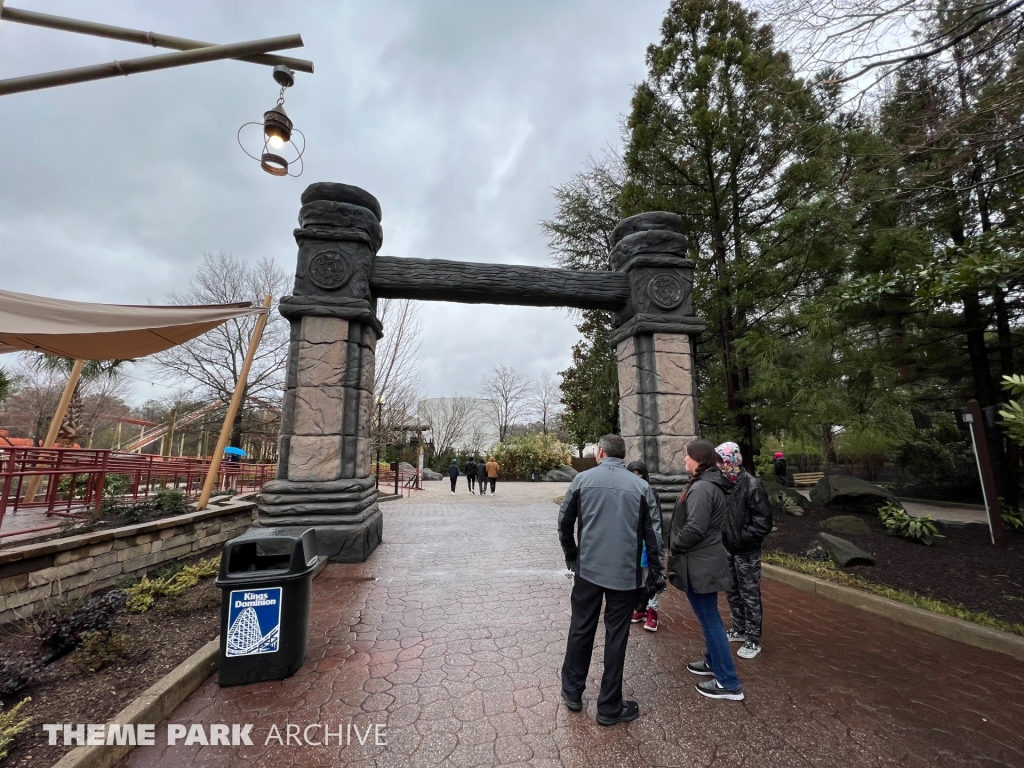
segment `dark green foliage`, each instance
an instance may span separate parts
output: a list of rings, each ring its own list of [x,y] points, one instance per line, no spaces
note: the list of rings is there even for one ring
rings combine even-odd
[[[5,698],[16,695],[30,686],[40,667],[40,662],[23,654],[0,657],[0,698]]]
[[[879,516],[884,526],[889,534],[931,546],[936,538],[945,538],[939,534],[935,524],[928,515],[921,517],[912,517],[904,510],[890,503],[883,506],[879,509]]]
[[[113,590],[102,596],[89,599],[77,607],[66,606],[52,614],[41,635],[41,639],[45,650],[44,660],[48,663],[67,654],[80,644],[85,635],[90,632],[103,632],[109,629],[114,617],[126,604],[128,595],[120,590]]]
[[[174,488],[170,488],[159,491],[155,496],[152,503],[155,510],[166,513],[175,514],[181,514],[186,512],[188,508],[184,492],[182,490]]]
[[[584,320],[576,327],[585,337],[573,347],[571,367],[560,373],[562,397],[565,412],[562,418],[562,427],[577,447],[596,441],[601,435],[618,431],[619,411],[619,399],[616,355],[609,342],[610,318],[608,313],[595,311],[586,313]]]

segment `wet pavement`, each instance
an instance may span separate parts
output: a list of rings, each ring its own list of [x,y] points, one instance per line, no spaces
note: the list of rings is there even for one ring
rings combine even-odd
[[[601,631],[581,714],[570,712],[560,702],[558,677],[569,619],[569,585],[555,533],[556,498],[566,484],[508,484],[495,497],[450,496],[446,481],[406,499],[385,504],[385,542],[364,565],[330,565],[315,581],[308,658],[302,669],[289,680],[220,690],[212,677],[168,719],[176,724],[252,724],[250,747],[165,745],[165,726],[157,726],[157,747],[137,747],[123,766],[374,766],[788,766],[1024,766],[1024,662],[950,641],[766,580],[764,650],[756,660],[736,660],[747,697],[745,702],[710,701],[698,695],[684,664],[702,657],[700,631],[682,596],[670,588],[662,600],[662,627],[656,634],[632,627],[626,665],[625,692],[641,704],[640,719],[605,729],[593,721],[601,669]],[[323,724],[330,724],[331,746],[311,746],[298,740],[323,741]],[[292,723],[293,743],[285,743]]]

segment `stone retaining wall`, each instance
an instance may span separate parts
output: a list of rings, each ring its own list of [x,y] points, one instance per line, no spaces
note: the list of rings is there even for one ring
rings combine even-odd
[[[214,555],[222,543],[241,534],[250,527],[255,517],[255,502],[234,499],[205,510],[106,531],[82,534],[39,543],[0,549],[0,625],[30,615],[48,603],[76,598],[111,586],[122,577],[140,575],[167,562],[207,552]]]

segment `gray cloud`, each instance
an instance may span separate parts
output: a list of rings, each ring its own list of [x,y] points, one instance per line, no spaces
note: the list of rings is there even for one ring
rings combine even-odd
[[[538,222],[553,212],[551,189],[580,168],[584,156],[618,140],[620,115],[628,109],[631,85],[644,77],[644,50],[657,36],[665,0],[525,0],[519,3],[392,0],[371,3],[231,1],[158,3],[122,0],[14,0],[16,7],[223,43],[300,32],[307,47],[289,53],[315,61],[316,75],[299,74],[285,106],[309,141],[303,177],[283,180],[267,176],[236,147],[235,132],[244,121],[258,120],[278,95],[267,68],[236,62],[220,62],[0,98],[0,116],[7,138],[0,178],[0,284],[11,290],[90,301],[140,303],[182,288],[205,251],[224,251],[255,259],[267,254],[291,270],[296,248],[291,236],[302,189],[312,181],[331,180],[361,185],[380,198],[384,212],[385,254],[475,262],[550,263]],[[426,395],[475,392],[482,376],[499,363],[533,374],[564,369],[577,334],[564,310],[422,303]],[[0,78],[155,53],[146,47],[4,23],[0,28]],[[144,399],[159,390],[143,386],[137,393]]]

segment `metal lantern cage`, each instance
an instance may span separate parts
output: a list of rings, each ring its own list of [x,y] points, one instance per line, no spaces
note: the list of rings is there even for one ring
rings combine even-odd
[[[284,65],[277,65],[273,71],[274,80],[281,88],[277,104],[265,113],[262,122],[247,122],[239,128],[237,136],[239,145],[250,158],[259,162],[262,169],[270,175],[300,177],[304,168],[302,158],[305,147],[305,138],[303,133],[294,127],[293,123],[284,110],[285,90],[294,85],[294,72]],[[263,132],[263,146],[258,156],[245,147],[242,137],[242,132],[251,126],[261,127]],[[301,140],[301,146],[294,141],[296,134]],[[291,172],[297,162],[299,169],[297,173]],[[290,145],[291,149],[287,154],[292,159],[286,158],[286,149]]]

